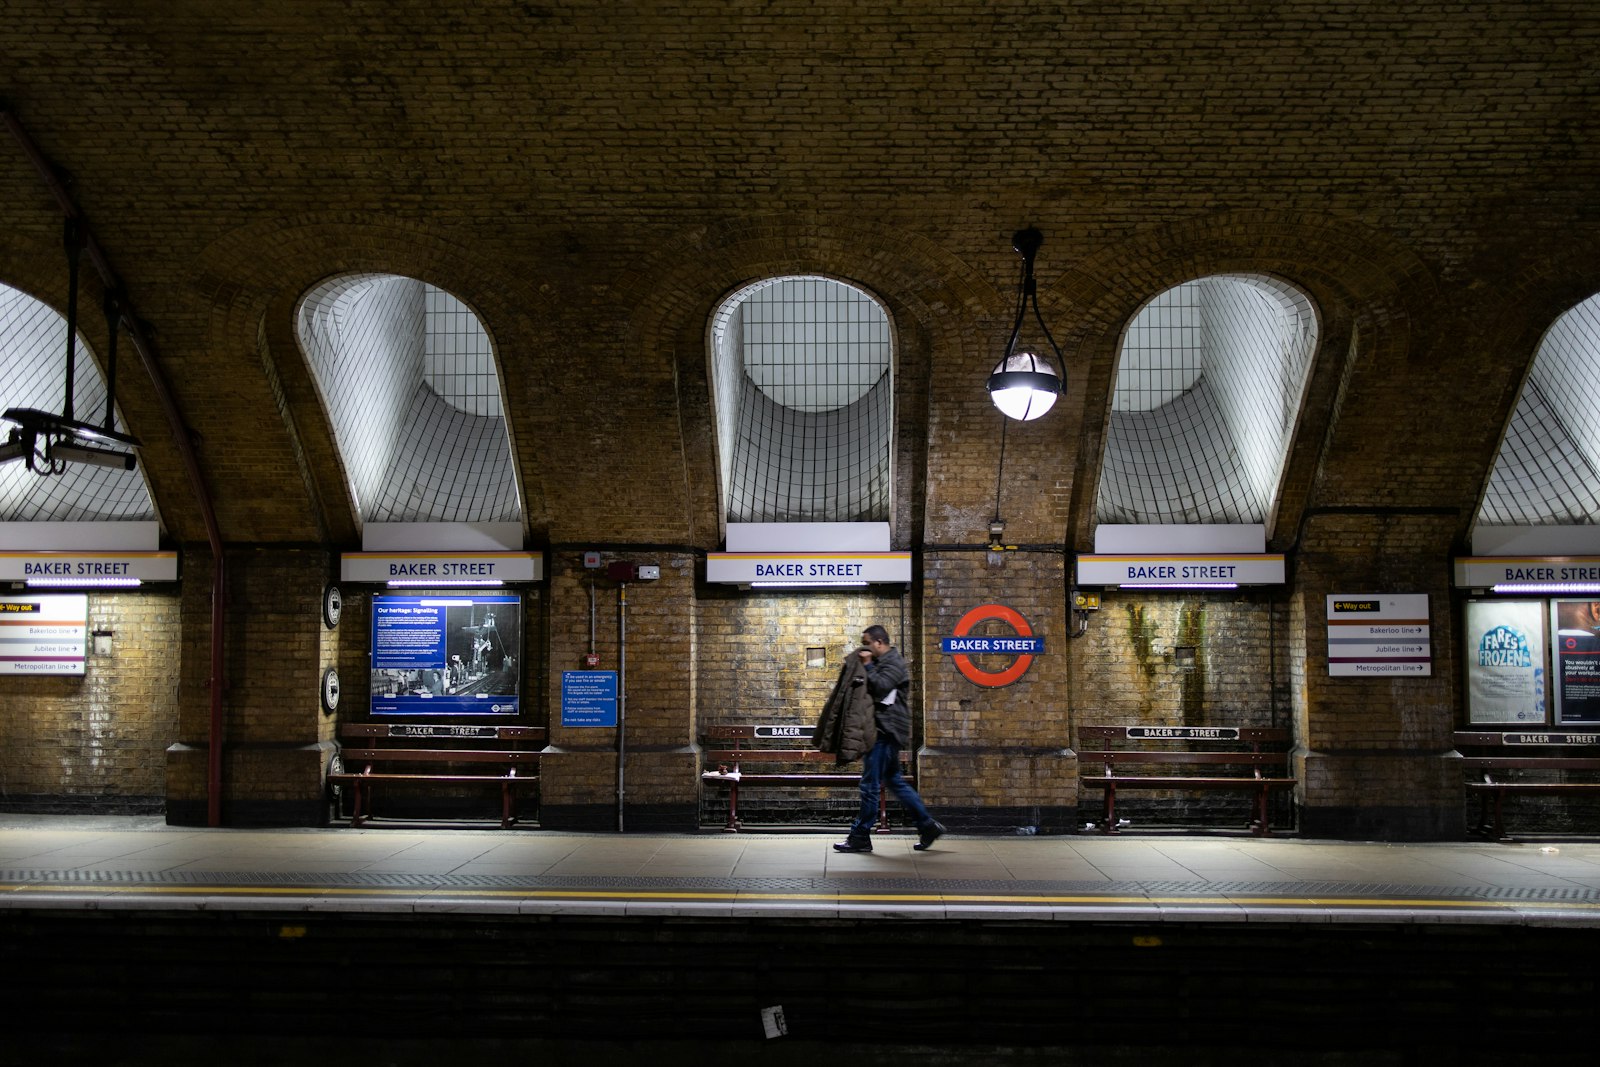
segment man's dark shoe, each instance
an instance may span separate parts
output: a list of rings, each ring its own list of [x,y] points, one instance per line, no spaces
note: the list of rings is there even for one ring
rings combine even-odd
[[[838,842],[833,845],[834,850],[843,853],[869,853],[873,852],[872,844],[868,841],[862,841],[855,839],[848,839],[843,842]]]
[[[919,829],[919,842],[913,846],[913,850],[922,851],[930,849],[936,839],[943,835],[946,831],[945,827],[937,821],[932,821]]]

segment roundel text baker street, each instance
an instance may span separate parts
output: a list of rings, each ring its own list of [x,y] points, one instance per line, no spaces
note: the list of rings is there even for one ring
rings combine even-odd
[[[1031,665],[1034,656],[1044,652],[1043,638],[1035,636],[1029,622],[1016,610],[1000,604],[985,604],[974,608],[965,613],[957,623],[952,636],[941,639],[941,652],[952,656],[956,667],[970,682],[983,687],[1002,687],[1013,683],[1022,677]],[[981,669],[972,661],[971,656],[985,654],[1011,655],[1016,657],[1006,670],[994,672]],[[991,619],[1003,622],[1013,629],[1015,636],[992,635],[975,637],[970,633],[977,624]]]

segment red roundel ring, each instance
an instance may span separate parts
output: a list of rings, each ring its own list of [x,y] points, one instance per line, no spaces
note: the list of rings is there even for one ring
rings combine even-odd
[[[956,653],[952,657],[957,668],[970,682],[983,687],[1001,687],[1009,685],[1021,678],[1028,670],[1034,657],[1031,653],[1019,654],[1010,667],[1003,671],[995,673],[983,671],[975,665],[968,654]],[[962,616],[954,628],[953,637],[966,637],[977,623],[991,619],[997,619],[1008,624],[1022,637],[1033,637],[1031,626],[1020,613],[1009,607],[997,604],[985,604],[972,609]]]

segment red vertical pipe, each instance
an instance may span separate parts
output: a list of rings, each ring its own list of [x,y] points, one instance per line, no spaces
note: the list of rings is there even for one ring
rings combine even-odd
[[[147,372],[167,420],[201,511],[213,557],[210,666],[210,706],[207,784],[208,799],[207,822],[212,828],[221,826],[223,716],[222,712],[224,627],[226,600],[225,561],[221,535],[212,498],[204,479],[186,425],[155,358],[153,346],[130,304],[124,304],[123,322]],[[9,109],[0,112],[11,134],[34,165],[66,217],[80,224],[85,247],[108,292],[122,292],[122,285],[91,233],[57,172]]]

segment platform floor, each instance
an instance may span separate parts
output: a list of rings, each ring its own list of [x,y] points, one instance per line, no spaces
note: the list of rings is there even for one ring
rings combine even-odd
[[[872,855],[843,855],[830,848],[841,834],[827,830],[688,834],[593,834],[448,828],[206,829],[172,827],[150,817],[0,815],[0,908],[515,914],[820,918],[1010,919],[1093,921],[1456,923],[1600,927],[1600,842],[1552,841],[1400,844],[1146,833],[1111,836],[945,836],[928,852],[916,852],[909,831],[880,835]]]

